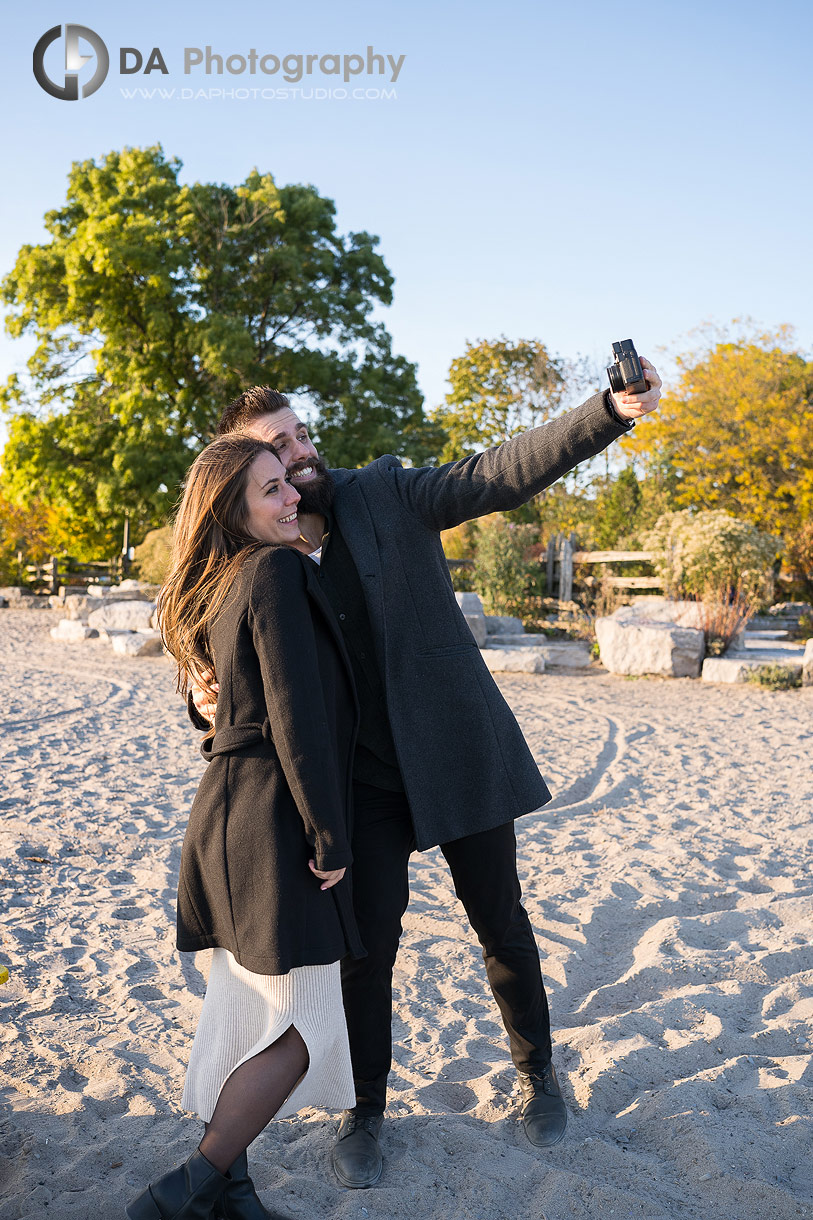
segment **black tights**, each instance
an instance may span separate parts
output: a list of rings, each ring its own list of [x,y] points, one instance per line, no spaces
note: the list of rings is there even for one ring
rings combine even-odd
[[[293,1025],[276,1041],[232,1072],[222,1087],[212,1116],[200,1145],[200,1150],[210,1163],[224,1175],[238,1157],[269,1123],[308,1068],[309,1058],[306,1044]]]

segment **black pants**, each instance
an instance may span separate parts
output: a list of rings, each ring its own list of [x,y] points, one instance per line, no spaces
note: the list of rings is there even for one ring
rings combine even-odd
[[[367,958],[342,962],[342,981],[359,1114],[380,1114],[385,1110],[387,1078],[392,1061],[392,973],[402,927],[401,920],[408,903],[408,859],[416,844],[405,795],[356,783],[353,844],[353,885],[355,910]],[[451,871],[457,895],[482,946],[487,976],[509,1037],[512,1059],[518,1068],[526,1069],[546,1064],[551,1058],[550,1020],[537,949],[529,919],[520,902],[521,892],[516,866],[516,840],[512,822],[441,846]]]

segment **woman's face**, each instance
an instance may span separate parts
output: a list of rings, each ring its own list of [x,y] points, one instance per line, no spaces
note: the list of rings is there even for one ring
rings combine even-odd
[[[293,545],[298,541],[300,533],[297,511],[300,495],[288,481],[285,468],[276,456],[269,452],[262,452],[257,456],[248,469],[245,497],[248,514],[248,531],[258,540],[271,543]]]

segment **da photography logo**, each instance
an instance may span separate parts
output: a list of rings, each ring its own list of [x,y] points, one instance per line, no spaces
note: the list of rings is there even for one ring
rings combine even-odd
[[[65,24],[64,29],[65,55],[65,69],[63,81],[55,81],[45,71],[45,56],[50,47],[62,36],[63,26],[55,25],[39,39],[33,53],[33,72],[38,83],[49,95],[62,100],[79,100],[79,74],[82,68],[96,56],[96,69],[91,78],[82,85],[81,95],[84,99],[98,90],[106,78],[109,68],[109,53],[101,37],[88,27],[76,24]],[[80,48],[80,39],[92,48],[93,54],[83,54]]]

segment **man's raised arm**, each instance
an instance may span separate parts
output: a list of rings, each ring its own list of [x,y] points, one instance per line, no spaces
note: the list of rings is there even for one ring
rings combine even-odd
[[[408,509],[429,527],[440,531],[488,513],[510,510],[524,504],[576,466],[603,451],[611,443],[630,430],[636,420],[656,408],[660,395],[661,381],[654,367],[645,358],[640,358],[650,390],[642,394],[613,394],[610,390],[593,395],[588,401],[539,427],[518,435],[497,447],[437,468],[397,470],[397,492]]]

